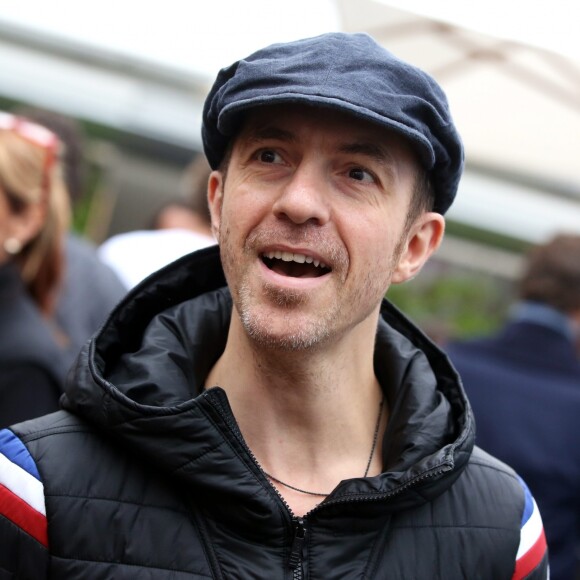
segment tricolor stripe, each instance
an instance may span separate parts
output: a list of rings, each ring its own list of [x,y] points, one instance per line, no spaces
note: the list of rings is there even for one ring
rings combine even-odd
[[[9,430],[0,430],[0,515],[5,517],[45,546],[48,546],[47,535],[47,525],[43,486],[33,459],[24,444]]]
[[[514,574],[511,580],[521,580],[527,577],[533,570],[537,568],[545,557],[547,548],[544,530],[539,510],[537,505],[524,481],[520,479],[520,482],[524,491],[525,497],[524,511],[522,516],[520,542],[516,558],[516,562]]]

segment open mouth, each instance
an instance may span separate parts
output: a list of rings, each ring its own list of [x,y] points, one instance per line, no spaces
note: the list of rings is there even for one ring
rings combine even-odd
[[[280,275],[298,278],[310,278],[319,277],[330,272],[332,269],[322,262],[304,254],[277,251],[262,253],[261,258],[264,264],[270,269]]]

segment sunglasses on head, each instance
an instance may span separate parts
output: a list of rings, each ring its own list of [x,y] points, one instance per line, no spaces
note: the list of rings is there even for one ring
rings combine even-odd
[[[57,153],[59,142],[58,137],[52,132],[46,128],[30,121],[25,118],[6,112],[0,110],[0,130],[10,131],[32,144],[41,148],[45,153],[44,164],[42,174],[42,191],[45,196],[49,190],[50,174],[53,166],[57,157]]]

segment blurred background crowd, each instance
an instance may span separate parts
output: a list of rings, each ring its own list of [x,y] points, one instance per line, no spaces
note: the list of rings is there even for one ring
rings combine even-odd
[[[573,429],[580,408],[580,165],[578,158],[580,127],[580,49],[565,42],[572,35],[570,2],[552,3],[549,10],[502,5],[501,20],[491,3],[471,4],[469,16],[457,2],[381,2],[377,0],[296,1],[291,4],[215,1],[212,6],[172,0],[154,8],[130,1],[89,7],[62,0],[58,11],[33,0],[0,3],[0,200],[0,426],[56,408],[63,378],[83,342],[97,329],[120,298],[149,273],[186,253],[213,243],[204,196],[209,169],[201,151],[199,128],[202,103],[216,70],[265,43],[307,36],[331,30],[366,31],[399,56],[430,72],[446,90],[467,154],[466,170],[455,206],[450,210],[444,245],[419,278],[389,291],[389,297],[449,353],[461,372],[478,419],[479,443],[520,471],[542,505],[550,547],[557,555],[553,565],[553,578],[573,578],[580,544],[580,453],[580,438]],[[35,385],[14,392],[14,384]]]

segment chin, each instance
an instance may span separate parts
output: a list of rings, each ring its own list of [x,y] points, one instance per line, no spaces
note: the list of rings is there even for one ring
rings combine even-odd
[[[312,322],[304,324],[297,320],[290,322],[285,317],[273,324],[271,316],[259,317],[241,314],[242,324],[247,334],[252,341],[264,349],[289,352],[310,350],[317,346],[325,343],[329,338],[330,334],[328,326],[324,324],[313,325]],[[282,327],[278,330],[276,326]]]

